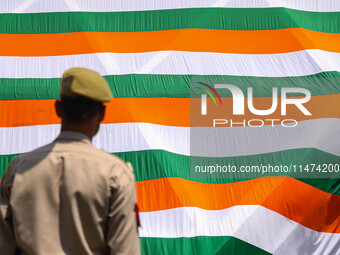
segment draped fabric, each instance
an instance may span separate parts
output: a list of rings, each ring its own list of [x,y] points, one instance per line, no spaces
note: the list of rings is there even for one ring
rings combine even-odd
[[[115,1],[45,0],[5,0],[0,3],[0,171],[1,175],[12,158],[50,142],[57,136],[60,128],[60,121],[54,112],[54,100],[59,97],[59,84],[63,71],[74,66],[87,67],[98,71],[108,81],[115,98],[107,107],[107,115],[93,144],[130,162],[134,167],[141,223],[140,233],[143,254],[340,254],[340,173],[333,173],[332,178],[294,178],[282,176],[278,178],[193,178],[190,174],[190,160],[227,162],[238,167],[263,163],[288,165],[304,163],[340,165],[340,1],[326,0],[179,0],[147,1],[119,0]],[[308,107],[312,114],[309,118],[292,113],[299,125],[294,128],[265,125],[261,128],[241,127],[225,127],[212,131],[211,136],[227,139],[228,144],[221,142],[207,147],[204,153],[195,156],[190,149],[190,82],[193,78],[218,80],[238,86],[245,94],[249,86],[255,89],[255,99],[265,103],[271,101],[273,87],[281,88],[289,86],[308,89],[312,94]],[[222,95],[227,100],[231,100],[230,95]]]

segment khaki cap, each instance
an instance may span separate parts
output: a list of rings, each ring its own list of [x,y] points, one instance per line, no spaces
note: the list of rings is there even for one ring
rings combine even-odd
[[[108,84],[104,78],[98,73],[90,69],[84,68],[75,67],[67,70],[64,72],[62,77],[60,95],[71,97],[82,96],[100,102],[110,102],[113,97],[111,90]]]

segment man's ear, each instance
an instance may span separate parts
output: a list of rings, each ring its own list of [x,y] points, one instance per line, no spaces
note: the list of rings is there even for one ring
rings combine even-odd
[[[105,116],[106,108],[106,107],[104,104],[99,112],[98,118],[99,122],[102,122]]]
[[[55,108],[57,116],[61,118],[61,102],[59,99],[55,101]]]

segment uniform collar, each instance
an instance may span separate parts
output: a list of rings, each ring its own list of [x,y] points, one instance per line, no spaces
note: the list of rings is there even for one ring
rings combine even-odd
[[[91,144],[91,142],[90,140],[85,134],[77,132],[69,131],[62,131],[56,139],[56,141],[65,140],[71,140],[80,141]]]

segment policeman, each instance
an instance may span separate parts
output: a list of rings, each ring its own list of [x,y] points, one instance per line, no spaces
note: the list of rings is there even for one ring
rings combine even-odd
[[[140,244],[137,232],[136,213],[136,202],[134,176],[131,166],[118,158],[94,147],[91,143],[93,136],[98,132],[99,126],[105,115],[105,107],[102,102],[110,102],[113,96],[106,80],[96,72],[85,68],[72,68],[64,72],[61,83],[61,99],[56,101],[55,106],[57,115],[62,118],[61,133],[52,143],[14,159],[2,178],[0,198],[0,254],[6,255],[17,254],[47,255],[52,254],[84,255],[89,254],[127,254],[131,255],[140,254]]]

